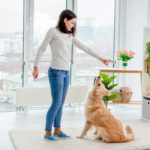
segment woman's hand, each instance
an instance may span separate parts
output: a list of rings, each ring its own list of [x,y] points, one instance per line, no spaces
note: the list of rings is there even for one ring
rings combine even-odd
[[[35,65],[32,73],[32,77],[33,75],[34,80],[38,78],[38,73],[39,73],[37,65],[36,67]]]
[[[103,64],[107,65],[111,62],[112,63],[116,63],[112,60],[104,58],[100,58],[100,60]]]

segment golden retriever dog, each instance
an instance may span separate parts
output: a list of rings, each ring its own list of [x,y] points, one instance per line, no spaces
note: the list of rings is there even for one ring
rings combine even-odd
[[[115,117],[106,107],[102,99],[103,96],[107,96],[110,95],[110,91],[106,89],[104,85],[101,80],[101,79],[100,75],[99,77],[96,77],[94,82],[94,86],[91,92],[89,93],[87,102],[86,103],[85,108],[85,112],[86,122],[83,130],[79,138],[83,138],[87,133],[89,129],[93,126],[95,126],[97,130],[97,135],[96,139],[100,139],[104,141],[105,142],[113,143],[126,142],[130,141],[134,139],[134,134],[131,127],[127,125],[125,128],[123,126],[120,120]]]

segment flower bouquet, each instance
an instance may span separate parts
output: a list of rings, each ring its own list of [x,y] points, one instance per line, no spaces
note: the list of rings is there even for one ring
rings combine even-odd
[[[128,61],[132,59],[133,57],[134,59],[135,52],[131,50],[120,50],[117,52],[117,56],[118,60],[121,60],[122,62],[123,67],[127,67],[128,65]]]

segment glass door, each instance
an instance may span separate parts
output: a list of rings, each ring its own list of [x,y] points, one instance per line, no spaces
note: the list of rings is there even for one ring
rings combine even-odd
[[[62,10],[66,9],[66,0],[43,0],[35,0],[34,3],[34,20],[33,33],[33,43],[31,52],[29,58],[29,65],[27,73],[28,83],[29,86],[49,86],[47,75],[48,68],[50,64],[51,60],[51,51],[49,45],[47,48],[40,61],[39,70],[39,76],[37,80],[35,81],[34,81],[32,76],[33,66],[36,54],[38,49],[46,34],[50,27],[55,27],[57,23],[59,15],[60,14]]]
[[[9,106],[9,104],[13,103],[13,97],[14,93],[17,88],[21,87],[22,83],[22,66],[23,36],[23,0],[12,0],[14,1],[8,0],[1,0],[0,9],[0,21],[1,19],[0,28],[0,108],[10,107]]]
[[[89,46],[97,53],[101,56],[113,59],[113,50],[114,44],[113,46],[114,34],[114,12],[115,0],[82,0],[77,2],[77,13],[78,17],[77,24],[77,35],[83,42]],[[103,67],[104,65],[99,61],[93,57],[92,57],[81,50],[75,48],[74,58],[73,73],[73,82],[76,83],[84,83],[91,80],[94,76],[98,75],[98,71],[94,68],[99,67]]]

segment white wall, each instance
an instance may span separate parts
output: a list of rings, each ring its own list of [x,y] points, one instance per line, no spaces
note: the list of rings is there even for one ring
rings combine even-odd
[[[148,0],[125,0],[127,1],[126,10],[126,47],[127,49],[131,49],[136,50],[135,64],[134,62],[132,65],[133,66],[138,66],[138,68],[143,69],[143,29],[146,25],[147,27],[148,19]]]
[[[148,11],[149,0],[121,0],[121,5],[120,16],[121,20],[120,25],[120,42],[119,49],[130,49],[135,51],[136,53],[135,58],[131,61],[129,62],[129,66],[130,68],[143,69],[143,28],[148,25],[148,23],[149,13],[148,15],[149,9]],[[133,89],[133,95],[132,99],[135,100],[140,100],[140,79],[139,75],[134,75],[127,75],[122,78],[122,81],[125,81],[121,84],[129,86]]]

